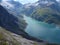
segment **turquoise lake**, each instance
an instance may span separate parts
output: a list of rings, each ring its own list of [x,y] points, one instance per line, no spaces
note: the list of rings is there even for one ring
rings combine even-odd
[[[35,20],[30,17],[24,16],[25,21],[26,19],[27,24],[28,24],[26,29],[25,30],[29,35],[39,39],[41,39],[50,43],[60,43],[60,27],[53,24],[49,24]]]

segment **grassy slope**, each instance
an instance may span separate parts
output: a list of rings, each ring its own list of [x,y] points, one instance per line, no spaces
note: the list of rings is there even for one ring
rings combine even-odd
[[[33,41],[26,39],[19,35],[17,35],[8,31],[3,28],[0,27],[0,45],[10,45],[8,44],[12,45],[10,44],[15,45],[46,45],[46,43],[44,42],[39,42]]]
[[[20,45],[20,43],[15,39],[14,38],[10,33],[11,32],[7,31],[4,29],[0,27],[0,42],[1,40],[0,45],[10,45],[8,44],[16,45]]]

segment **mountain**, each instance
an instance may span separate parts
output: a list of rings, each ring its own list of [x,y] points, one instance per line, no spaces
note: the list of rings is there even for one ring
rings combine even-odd
[[[39,21],[45,22],[51,24],[52,23],[60,25],[60,20],[59,20],[60,19],[60,4],[56,0],[40,0],[36,2],[31,4],[31,5],[29,5],[30,8],[29,9],[27,9],[28,11],[26,11],[27,13],[26,13],[28,16],[31,16],[33,18]],[[34,3],[36,6],[33,6]],[[31,8],[34,7],[34,8]],[[28,5],[28,4],[27,4]],[[37,5],[36,4],[37,4]],[[31,6],[32,6],[32,7]],[[33,10],[32,10],[33,9]],[[28,13],[29,12],[29,13]]]
[[[9,3],[13,5],[14,5],[15,8],[19,8],[19,5],[21,8],[22,4],[20,2],[14,1],[6,1]]]
[[[2,1],[1,5],[5,8],[10,12],[12,12],[10,13],[14,12],[18,14],[21,14],[22,9],[23,11],[23,6],[20,2],[14,1]]]
[[[29,6],[25,5],[24,8],[24,10],[22,12],[28,16],[31,15],[31,14],[35,8],[34,6]]]
[[[21,2],[15,1],[8,1],[8,3],[12,4],[14,6],[13,10],[17,12],[19,14],[21,14],[23,9],[23,4],[19,3]]]
[[[42,7],[40,8],[45,7],[49,7],[58,11],[60,11],[59,9],[60,7],[59,8],[59,3],[55,0],[41,0],[43,1],[39,0],[40,1],[36,2],[40,4],[38,6]]]
[[[9,10],[6,10],[6,8],[0,5],[0,26],[9,31],[22,36],[23,37],[27,39],[36,41],[40,42],[44,42],[43,41],[29,35],[27,35],[29,34],[25,32],[24,29],[26,28],[27,24],[24,19],[24,18],[19,15],[19,16],[16,14],[9,12]],[[16,11],[16,13],[17,13],[17,12]]]
[[[17,17],[17,19],[20,19],[18,20],[19,22],[15,22],[19,24],[21,23],[22,25],[20,26],[22,30],[22,29],[26,27],[26,23],[25,20],[23,19],[23,16],[20,14],[20,11],[18,11],[18,8],[17,8],[14,6],[15,4],[13,3],[13,4],[9,3],[9,2],[12,2],[12,1],[7,2],[7,1],[5,1],[0,4],[8,11],[8,13],[12,14],[13,16]],[[14,4],[14,5],[13,5]]]
[[[31,13],[35,10],[39,8],[49,7],[53,8],[56,7],[54,8],[59,10],[60,6],[58,9],[57,5],[58,7],[58,4],[56,0],[38,0],[37,2],[33,3],[26,4],[24,5],[25,9],[24,13],[25,11],[25,14],[30,15],[31,15]]]
[[[0,5],[0,26],[1,26],[9,30],[14,31],[14,30],[17,31],[17,30],[24,30],[26,26],[26,24],[22,22],[23,20],[19,21],[17,17],[13,15],[8,13],[7,10],[5,9]],[[21,24],[23,23],[23,25],[20,25]],[[19,24],[19,23],[21,23]],[[23,18],[22,18],[23,19]],[[21,22],[22,22],[22,23]],[[19,25],[20,25],[20,26]],[[25,27],[24,26],[25,26]]]
[[[22,23],[21,24],[20,28],[21,26],[21,30],[22,29],[26,27],[26,24],[24,19],[23,18],[23,17],[20,12],[20,6],[21,4],[21,6],[23,5],[18,2],[12,1],[3,1],[1,4],[9,13],[15,15],[13,16],[17,17],[18,20],[19,18],[19,23],[18,24]],[[17,4],[18,6],[19,8],[17,8]],[[17,23],[17,22],[16,21],[16,23]],[[19,4],[19,5],[18,5],[18,4]]]

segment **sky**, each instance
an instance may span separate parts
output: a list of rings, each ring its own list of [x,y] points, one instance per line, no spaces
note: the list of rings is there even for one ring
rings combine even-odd
[[[34,2],[37,2],[38,0],[14,0],[14,1],[19,1],[20,3],[22,3],[22,4],[26,4],[26,3],[34,3]],[[7,1],[7,0],[4,0],[4,1]],[[59,1],[59,0],[56,1]],[[9,1],[9,0],[8,1]]]
[[[18,1],[24,4],[29,3],[33,3],[39,0],[16,0],[14,1]]]

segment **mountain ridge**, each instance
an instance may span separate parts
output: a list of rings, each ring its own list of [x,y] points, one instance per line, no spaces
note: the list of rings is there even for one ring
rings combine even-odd
[[[30,10],[26,10],[26,15],[31,17],[39,21],[42,21],[46,23],[52,24],[51,23],[54,23],[60,25],[60,23],[57,23],[60,22],[59,18],[60,19],[60,9],[59,8],[60,8],[60,6],[59,3],[56,0],[40,0],[35,3],[38,3],[38,5],[35,8],[34,6],[31,7],[31,5],[29,6],[30,7],[29,9],[30,9]],[[34,10],[31,10],[31,8]],[[34,7],[34,9],[32,7]],[[28,14],[27,12],[29,12]],[[33,11],[31,12],[31,11]],[[28,4],[27,4],[28,5]]]

